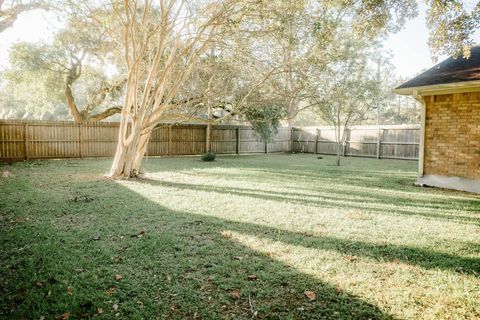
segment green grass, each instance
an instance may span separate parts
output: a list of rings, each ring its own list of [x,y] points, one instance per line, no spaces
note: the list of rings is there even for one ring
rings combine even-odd
[[[315,155],[219,156],[215,162],[202,162],[198,157],[145,159],[146,179],[116,182],[103,177],[110,164],[110,159],[33,161],[0,166],[0,171],[9,171],[13,176],[0,178],[0,318],[52,319],[68,312],[70,318],[123,319],[406,319],[479,319],[480,313],[480,196],[472,194],[414,186],[416,162],[406,161],[347,158],[341,167],[335,167],[333,158],[316,159]],[[303,295],[306,290],[316,292],[316,300],[311,301]],[[241,297],[231,297],[237,289]]]

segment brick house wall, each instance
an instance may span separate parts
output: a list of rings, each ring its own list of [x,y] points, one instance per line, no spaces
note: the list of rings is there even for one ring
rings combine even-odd
[[[425,118],[425,130],[424,165],[423,171],[425,175],[435,175],[459,177],[480,180],[480,92],[473,92],[469,93],[459,93],[429,96],[424,97],[426,109]]]

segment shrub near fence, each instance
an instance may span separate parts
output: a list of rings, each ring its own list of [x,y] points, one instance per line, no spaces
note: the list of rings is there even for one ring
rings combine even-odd
[[[55,158],[109,157],[114,155],[118,137],[119,124],[110,122],[77,124],[73,122],[49,121],[0,120],[0,159],[9,160]],[[218,154],[233,154],[283,152],[305,152],[327,154],[336,154],[334,130],[325,127],[301,129],[282,127],[269,144],[259,141],[252,127],[214,125],[211,134],[211,150]],[[419,128],[412,126],[383,126],[379,129],[371,126],[353,128],[348,134],[348,140],[343,147],[342,153],[346,156],[363,156],[387,158],[414,159],[418,158],[419,140]],[[148,156],[187,155],[198,155],[207,151],[207,126],[190,124],[170,125],[163,124],[155,128],[150,139],[147,152]]]

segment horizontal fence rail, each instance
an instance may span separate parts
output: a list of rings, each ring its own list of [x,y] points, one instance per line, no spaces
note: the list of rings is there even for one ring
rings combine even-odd
[[[161,124],[153,130],[147,150],[147,156],[190,155],[199,155],[209,149],[219,154],[269,153],[276,152],[297,152],[325,154],[336,154],[335,131],[328,127],[306,128],[281,127],[270,143],[261,142],[252,128],[247,126],[217,125],[173,124]],[[7,160],[59,158],[113,157],[117,145],[119,124],[112,122],[78,124],[74,122],[59,121],[11,120],[0,120],[0,159]],[[355,156],[404,159],[418,159],[420,134],[419,126],[365,126],[353,128],[346,133],[347,138],[342,147],[342,156]]]

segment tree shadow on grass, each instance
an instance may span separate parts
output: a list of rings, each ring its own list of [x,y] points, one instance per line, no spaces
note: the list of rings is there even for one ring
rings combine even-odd
[[[393,319],[377,307],[339,289],[335,286],[305,274],[268,256],[232,241],[222,232],[227,229],[264,236],[279,230],[249,224],[169,210],[109,180],[94,182],[71,182],[71,188],[89,192],[93,200],[87,202],[59,201],[53,190],[26,190],[32,197],[45,200],[51,208],[42,209],[37,221],[25,220],[1,232],[0,238],[2,245],[0,272],[2,277],[0,311],[6,318],[50,318],[68,314],[72,318],[109,318],[216,319]],[[284,234],[290,241],[302,245],[306,240],[299,234]],[[302,294],[306,290],[315,291],[317,298],[311,302]],[[37,210],[33,207],[24,207],[15,214],[20,216],[26,210],[34,214]],[[248,275],[254,275],[258,278],[249,280]]]
[[[398,177],[381,171],[371,173],[369,176],[359,177],[357,172],[350,170],[321,172],[317,171],[293,170],[290,169],[279,172],[272,169],[255,169],[249,174],[229,173],[229,176],[248,179],[259,174],[263,174],[267,177],[271,177],[271,181],[277,181],[280,176],[294,181],[303,180],[307,182],[325,182],[327,185],[332,183],[340,187],[344,187],[350,190],[352,186],[359,187],[369,190],[368,192],[364,192],[352,190],[346,192],[350,194],[367,195],[371,195],[372,187],[374,191],[380,190],[385,191],[401,192],[393,197],[383,191],[382,198],[397,201],[402,196],[402,192],[418,192],[420,187],[414,185],[415,178],[405,177],[400,173]],[[434,191],[436,195],[440,192],[448,192],[450,196],[457,195],[469,196],[465,199],[454,199],[458,204],[465,206],[478,207],[475,209],[467,209],[467,211],[472,211],[480,213],[480,197],[476,197],[472,194],[461,191],[438,189],[440,188],[423,188],[425,198],[429,196],[428,191]],[[446,201],[429,198],[427,203],[440,206],[445,205]],[[312,190],[307,188],[302,188],[305,190]],[[405,201],[411,201],[411,199],[405,199]],[[427,202],[423,199],[423,205]],[[294,188],[299,189],[296,185]],[[342,174],[342,178],[338,177]]]
[[[291,164],[286,167],[271,167],[269,162],[256,161],[252,163],[236,162],[232,165],[236,169],[247,169],[246,173],[232,172],[228,173],[229,178],[242,179],[249,179],[260,176],[273,182],[278,182],[279,178],[320,182],[333,183],[339,187],[344,186],[346,195],[367,197],[374,201],[372,194],[372,187],[374,192],[386,191],[401,192],[392,196],[387,192],[382,192],[381,197],[377,203],[395,203],[413,207],[437,210],[442,210],[449,200],[445,199],[438,200],[429,196],[431,190],[436,195],[443,192],[448,192],[450,196],[460,195],[469,196],[463,199],[456,198],[455,202],[458,208],[463,211],[469,211],[480,214],[480,198],[459,191],[446,191],[439,189],[423,189],[425,197],[429,197],[428,201],[424,198],[420,200],[413,200],[408,197],[408,193],[413,192],[418,193],[420,187],[414,185],[415,178],[408,176],[409,172],[400,171],[388,172],[381,170],[367,170],[359,168],[344,166],[334,170],[323,170],[326,164],[321,164],[317,169],[302,166],[298,168]],[[194,169],[229,169],[225,162],[205,165],[199,161],[192,164]],[[191,161],[187,163],[180,162],[176,164],[174,171],[188,170],[189,175],[203,174],[199,172],[191,172],[192,166]],[[468,222],[480,223],[480,219],[465,217]],[[153,166],[154,171],[159,172],[165,171],[164,167]],[[367,191],[351,190],[351,186],[365,188]],[[322,191],[328,191],[328,189],[317,186]],[[317,191],[307,188],[303,189],[309,191]],[[294,186],[295,190],[299,190],[299,186]],[[379,160],[363,159],[376,162]],[[332,196],[337,195],[332,191]],[[169,167],[167,171],[173,169]]]

